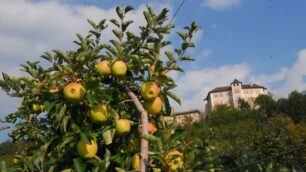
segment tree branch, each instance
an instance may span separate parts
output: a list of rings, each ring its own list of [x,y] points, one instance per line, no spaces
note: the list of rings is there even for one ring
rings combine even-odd
[[[142,135],[148,135],[148,116],[147,111],[146,111],[137,97],[129,88],[123,85],[121,85],[122,87],[132,100],[137,109],[141,115],[141,123]],[[148,161],[148,142],[146,139],[142,138],[141,139],[141,143],[140,162],[140,172],[145,172],[147,171]]]

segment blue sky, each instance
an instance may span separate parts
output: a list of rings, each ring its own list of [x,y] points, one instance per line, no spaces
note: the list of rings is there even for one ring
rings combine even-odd
[[[187,71],[183,74],[171,73],[179,85],[175,91],[182,99],[182,106],[173,103],[173,107],[178,111],[197,108],[204,111],[204,104],[203,100],[206,96],[207,92],[217,86],[228,85],[235,77],[245,83],[252,82],[262,85],[277,96],[284,97],[293,90],[306,90],[306,0],[300,0],[196,0],[186,0],[175,19],[176,31],[191,23],[191,21],[196,21],[202,28],[195,37],[196,48],[188,52],[196,58],[196,62],[182,64]],[[142,12],[146,4],[151,4],[156,11],[164,7],[171,9],[171,16],[178,7],[181,1],[177,0],[155,0],[149,1],[127,0],[13,0],[1,0],[0,5],[0,71],[20,76],[22,75],[18,70],[20,64],[28,60],[37,60],[42,52],[56,49],[67,50],[73,48],[74,32],[85,33],[89,27],[86,22],[87,17],[96,21],[103,18],[115,18],[114,8],[118,5],[122,6],[131,5],[136,8],[128,17],[135,20],[135,24],[132,28],[137,30],[137,26],[144,22]],[[14,111],[18,105],[19,100],[7,97],[2,90],[0,96],[0,118]],[[7,132],[0,131],[0,142],[8,139]],[[169,38],[177,43],[177,38],[173,32]],[[0,123],[0,127],[6,125]]]

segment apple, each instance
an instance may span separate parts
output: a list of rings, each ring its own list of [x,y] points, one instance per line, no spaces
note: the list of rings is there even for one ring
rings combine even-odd
[[[75,82],[67,84],[64,88],[64,96],[67,101],[74,103],[80,102],[85,96],[86,92],[85,88],[80,84]]]
[[[99,123],[104,122],[108,119],[108,115],[107,104],[99,104],[95,106],[90,110],[90,114],[89,116],[92,121],[95,122]]]
[[[160,113],[163,107],[163,102],[161,98],[159,97],[154,98],[153,100],[147,101],[144,102],[144,106],[148,113],[152,115],[154,115]]]
[[[102,75],[107,76],[111,74],[110,61],[108,60],[104,60],[95,65],[95,67],[98,73],[100,73]]]
[[[167,153],[166,154],[164,160],[167,167],[170,172],[173,172],[183,167],[183,154],[175,149],[172,150]]]
[[[127,71],[127,67],[125,63],[123,61],[119,60],[115,61],[112,64],[111,69],[111,73],[116,77],[121,77],[125,76]]]
[[[142,96],[145,100],[151,100],[157,97],[160,93],[160,88],[155,82],[149,81],[144,83],[143,83],[141,87],[140,88],[140,92]]]
[[[129,134],[131,128],[131,124],[129,120],[127,119],[120,119],[116,121],[116,133],[121,136],[123,136]]]
[[[153,123],[149,122],[148,125],[148,133],[150,134],[154,134],[157,130],[157,129]],[[141,127],[138,128],[138,132],[141,136],[142,132]]]
[[[149,134],[154,134],[157,130],[157,129],[153,123],[149,122],[148,125],[148,130]]]
[[[132,158],[132,169],[135,170],[139,170],[140,166],[140,159],[139,154],[134,154]]]
[[[114,134],[113,130],[106,130],[108,131],[104,131],[102,134],[103,139],[106,145],[108,145],[112,143],[113,138],[113,134]]]
[[[44,111],[44,105],[38,104],[32,104],[32,111],[38,113]]]
[[[16,158],[15,157],[12,161],[14,165],[15,164],[16,165],[20,163],[20,160]]]
[[[77,144],[77,151],[79,156],[85,159],[90,158],[91,158],[97,154],[98,148],[97,143],[93,140],[90,141],[90,143],[85,143],[84,141],[80,140]]]

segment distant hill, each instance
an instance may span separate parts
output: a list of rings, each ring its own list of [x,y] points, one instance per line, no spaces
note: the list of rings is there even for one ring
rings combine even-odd
[[[306,90],[302,91],[301,92],[302,95],[306,95]]]

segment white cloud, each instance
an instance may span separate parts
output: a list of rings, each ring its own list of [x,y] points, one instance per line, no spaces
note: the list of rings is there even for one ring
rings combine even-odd
[[[306,90],[306,84],[304,79],[306,76],[306,49],[302,49],[298,54],[298,56],[297,60],[294,65],[290,68],[288,72],[287,77],[284,84],[281,88],[276,91],[278,91],[280,95],[285,96],[289,95],[287,94],[295,90],[300,91]]]
[[[239,5],[241,2],[241,0],[203,0],[204,7],[205,6],[209,7],[215,10],[222,10],[227,9],[231,7]]]
[[[282,81],[288,77],[288,73],[289,69],[285,67],[281,67],[278,72],[268,75],[260,74],[262,75],[254,75],[250,77],[250,81],[255,83],[260,84],[268,88],[271,88],[273,84],[277,82]]]

